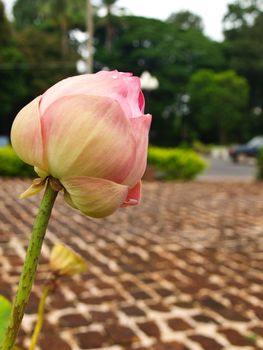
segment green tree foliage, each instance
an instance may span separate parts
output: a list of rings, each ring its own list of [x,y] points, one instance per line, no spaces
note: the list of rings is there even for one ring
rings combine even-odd
[[[247,117],[245,113],[248,100],[249,87],[245,79],[239,76],[233,71],[228,71],[217,73],[210,70],[200,70],[192,76],[189,86],[191,114],[192,116],[192,126],[202,134],[206,141],[218,141],[223,144],[235,138],[242,130],[242,125],[245,125]]]
[[[76,74],[76,61],[78,57],[77,53],[73,48],[68,52],[66,57],[61,57],[60,42],[60,35],[55,30],[51,35],[49,32],[37,30],[29,26],[28,28],[16,34],[17,44],[18,47],[25,57],[26,63],[22,67],[26,75],[26,82],[28,89],[28,93],[24,102],[24,104],[36,96],[43,93],[46,89],[58,81],[66,77]]]
[[[207,67],[219,71],[224,65],[224,61],[219,44],[212,41],[203,34],[199,27],[182,30],[180,25],[170,21],[164,22],[159,20],[132,16],[126,16],[120,17],[112,16],[112,21],[114,28],[114,34],[112,40],[112,50],[110,54],[105,48],[106,32],[104,19],[98,21],[96,33],[95,70],[103,69],[103,67],[116,68],[121,71],[131,71],[140,76],[145,69],[158,78],[159,82],[159,89],[150,92],[145,91],[147,104],[154,116],[151,134],[153,143],[173,146],[179,142],[184,136],[182,96],[186,93],[187,85],[192,74],[198,69]]]
[[[106,67],[123,71],[130,71],[139,76],[146,70],[158,78],[159,88],[153,92],[145,91],[147,106],[154,116],[152,131],[152,141],[157,144],[174,146],[187,137],[185,130],[185,119],[187,112],[185,97],[187,93],[187,86],[191,76],[197,69],[208,68],[218,71],[224,68],[224,60],[220,45],[206,37],[203,32],[201,19],[188,11],[173,15],[166,21],[133,16],[114,16],[112,10],[117,0],[101,0],[100,2],[107,10],[104,18],[95,17],[96,30],[95,35],[95,72]],[[72,39],[71,31],[77,28],[85,31],[85,21],[86,1],[56,0],[17,0],[14,7],[14,25],[17,30],[16,35],[17,45],[26,62],[20,68],[26,73],[26,84],[28,92],[23,104],[42,92],[50,85],[67,76],[76,74],[75,65],[78,58],[79,47],[77,42]]]
[[[60,26],[62,21],[66,21],[68,29],[80,28],[85,30],[85,10],[86,0],[80,0],[76,1],[68,0],[17,0],[14,5],[13,11],[14,15],[14,24],[17,30],[22,30],[30,26],[45,28],[49,26]]]
[[[47,0],[17,0],[14,7],[14,27],[8,20],[5,15],[2,1],[0,0],[0,103],[1,107],[0,128],[0,134],[9,134],[12,122],[18,111],[27,103],[36,96],[44,92],[49,86],[66,77],[77,74],[76,67],[76,63],[79,57],[77,41],[70,35],[72,29],[83,26],[83,21],[85,24],[85,0],[78,1],[64,0],[49,1]]]
[[[146,69],[159,80],[159,88],[152,91],[145,90],[147,111],[154,115],[150,141],[158,145],[174,146],[183,141],[189,141],[196,136],[201,140],[215,142],[219,137],[218,127],[212,127],[210,113],[203,114],[208,120],[203,119],[200,126],[195,113],[189,114],[189,84],[193,75],[200,70],[207,69],[218,73],[230,68],[247,78],[250,86],[250,104],[252,113],[242,123],[243,128],[237,137],[250,137],[254,130],[263,131],[262,109],[263,105],[262,69],[263,65],[263,46],[261,36],[263,29],[263,17],[261,9],[262,0],[242,0],[231,4],[225,19],[225,31],[226,39],[224,43],[218,43],[205,36],[203,29],[203,24],[200,17],[188,11],[184,11],[173,14],[165,21],[134,16],[115,16],[117,0],[101,0],[96,3],[107,9],[104,18],[98,17],[95,9],[95,45],[94,70],[98,71],[106,67],[123,71],[131,71],[139,77]],[[0,84],[7,84],[7,81],[16,81],[15,88],[21,93],[14,106],[14,98],[9,92],[1,95],[0,100],[4,95],[7,102],[3,101],[6,115],[15,115],[12,109],[16,110],[31,99],[62,78],[76,74],[76,62],[79,58],[81,45],[72,34],[75,29],[85,31],[86,0],[17,0],[14,7],[14,21],[15,35],[12,36],[12,29],[9,22],[1,15],[0,24],[0,65],[14,67],[7,72],[15,76],[10,80],[7,76],[0,80]],[[235,123],[239,122],[242,114],[236,101],[234,111],[225,109],[229,120],[228,126],[221,124],[221,138],[234,138]],[[227,96],[222,96],[222,89],[213,87],[212,91],[215,95],[212,100],[227,100]],[[227,91],[235,89],[230,83],[233,77],[224,77]],[[19,88],[19,76],[26,81]],[[3,87],[1,91],[11,91]],[[233,102],[234,97],[228,98]],[[191,112],[195,106],[191,105]],[[13,105],[10,110],[12,100]]]
[[[262,39],[263,27],[263,0],[247,0],[245,1],[237,1],[228,7],[228,12],[224,20],[225,32],[225,37],[224,48],[229,67],[245,77],[249,83],[250,87],[250,133],[258,133],[260,129],[263,132],[263,115],[262,111],[263,107],[263,43]],[[257,114],[253,112],[257,110]]]
[[[19,31],[27,30],[31,28],[35,31],[47,32],[49,36],[53,34],[61,39],[59,46],[62,59],[67,59],[70,53],[70,30],[81,27],[85,29],[85,0],[78,1],[64,0],[17,0],[14,6],[14,19],[15,17],[14,25]]]
[[[14,25],[17,30],[16,33],[17,46],[26,59],[26,63],[23,67],[26,73],[27,80],[27,84],[29,92],[24,102],[24,104],[34,97],[44,92],[49,86],[66,77],[76,74],[76,63],[79,58],[78,47],[75,40],[70,35],[70,31],[75,28],[84,21],[85,15],[82,10],[86,0],[79,1],[59,0],[50,1],[46,0],[17,0],[14,6]]]
[[[167,22],[173,23],[177,26],[182,30],[186,30],[193,29],[203,32],[203,25],[202,20],[200,16],[196,15],[189,11],[181,11],[173,14],[168,17]]]
[[[4,10],[4,6],[1,0],[0,2],[0,93],[0,104],[1,108],[0,115],[0,134],[7,134],[10,128],[12,121],[12,117],[16,112],[23,98],[27,92],[25,81],[25,74],[20,69],[21,65],[23,65],[24,59],[20,51],[17,49],[11,25],[6,16]]]

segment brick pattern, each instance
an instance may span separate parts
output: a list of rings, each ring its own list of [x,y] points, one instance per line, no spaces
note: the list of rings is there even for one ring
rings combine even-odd
[[[46,320],[40,343],[41,350],[71,350],[93,349],[116,350],[212,350],[263,349],[263,185],[256,183],[153,183],[144,183],[142,204],[138,207],[123,209],[106,219],[92,220],[81,215],[63,203],[61,195],[55,206],[44,244],[37,278],[22,327],[20,343],[26,349],[28,344],[28,337],[32,332],[42,285],[48,277],[48,258],[52,245],[61,240],[83,255],[89,263],[89,271],[83,276],[61,281],[59,289],[48,299]],[[14,295],[32,224],[40,197],[20,201],[16,197],[28,187],[29,181],[1,178],[0,183],[0,293],[11,299]]]

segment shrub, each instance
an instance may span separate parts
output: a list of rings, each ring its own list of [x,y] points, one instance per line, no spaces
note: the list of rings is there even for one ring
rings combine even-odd
[[[20,160],[11,146],[7,146],[0,148],[0,176],[12,176],[27,177],[31,177],[35,176],[35,171],[34,173],[33,167],[26,164],[21,160]]]
[[[193,179],[206,168],[206,162],[202,159],[194,152],[190,150],[177,149],[169,148],[161,148],[150,146],[148,154],[148,163],[156,168],[160,172],[161,172],[164,178],[169,180],[176,179],[185,180],[189,180]]]

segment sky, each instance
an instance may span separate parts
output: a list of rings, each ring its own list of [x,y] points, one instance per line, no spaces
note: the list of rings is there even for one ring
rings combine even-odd
[[[161,19],[166,19],[171,13],[183,10],[189,10],[194,13],[199,15],[203,20],[206,34],[215,40],[223,40],[222,29],[222,19],[227,11],[227,4],[233,2],[233,0],[117,0],[117,6],[126,8],[129,13],[136,15]],[[14,0],[3,0],[9,13]]]

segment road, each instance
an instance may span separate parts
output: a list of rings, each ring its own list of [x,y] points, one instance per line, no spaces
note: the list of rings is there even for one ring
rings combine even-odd
[[[245,181],[252,181],[255,179],[256,169],[255,163],[251,160],[240,163],[234,163],[229,159],[224,159],[216,158],[218,159],[209,158],[205,158],[209,165],[205,172],[200,176],[199,175],[198,180],[205,181],[223,180],[226,181],[240,180]]]

